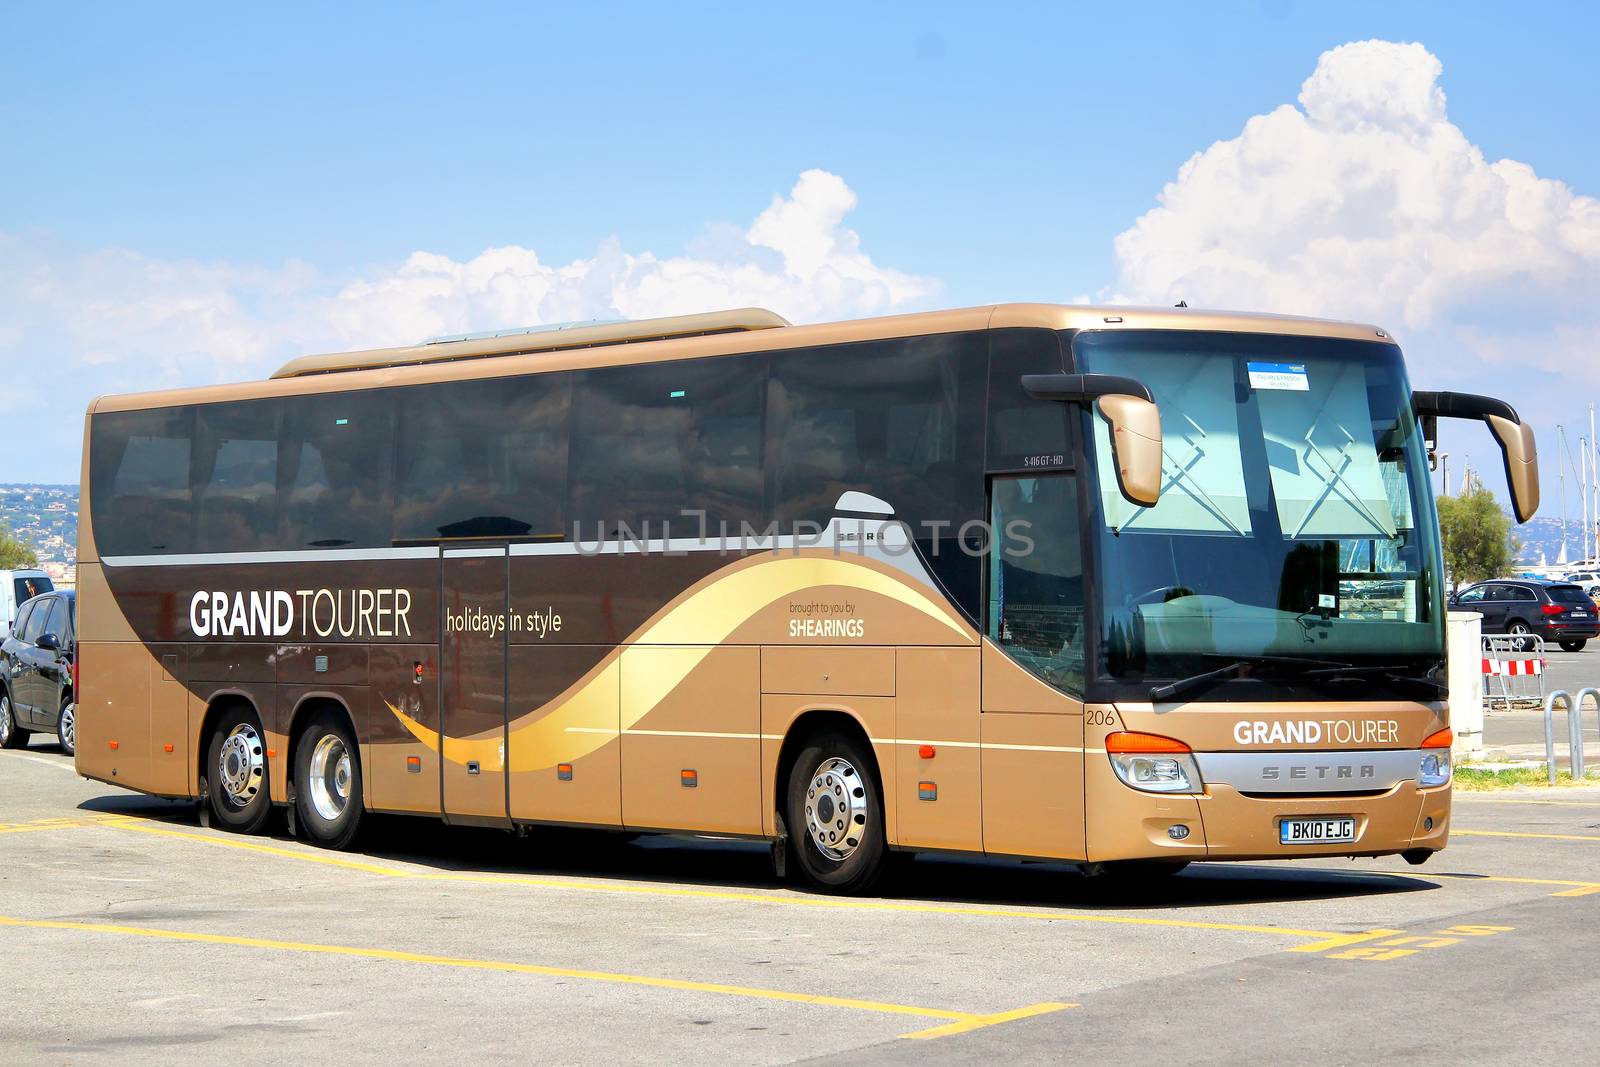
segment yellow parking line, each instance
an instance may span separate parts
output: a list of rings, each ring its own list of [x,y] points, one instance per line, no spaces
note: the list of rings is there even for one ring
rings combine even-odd
[[[1600,893],[1600,882],[1533,878],[1527,877],[1485,875],[1451,872],[1434,872],[1428,874],[1394,871],[1384,873],[1397,877],[1425,880],[1437,878],[1548,886],[1563,886],[1568,888],[1550,895],[1557,897],[1577,897]]]
[[[0,834],[5,834],[57,830],[73,828],[89,825],[88,823],[74,821],[61,820],[57,821],[22,824],[0,824]]]
[[[76,931],[293,952],[326,954],[437,966],[485,970],[715,994],[890,1014],[951,1020],[949,1033],[957,1033],[1076,1006],[1070,1004],[1042,1003],[1008,1012],[988,1014],[707,982],[491,960],[423,954],[389,949],[310,943],[99,923],[52,920],[25,920],[0,915],[0,926]],[[942,1027],[903,1036],[922,1038],[944,1036]]]
[[[1287,950],[1293,952],[1319,953],[1342,948],[1381,938],[1402,935],[1406,931],[1390,929],[1375,929],[1359,933],[1340,935],[1331,935],[1326,939],[1308,944],[1296,946]]]
[[[1465,830],[1452,828],[1450,832],[1454,836],[1469,836],[1581,841],[1600,842],[1600,836],[1588,835],[1574,835],[1522,832],[1479,830]]]
[[[933,1039],[967,1032],[1003,1023],[1078,1007],[1075,1003],[1043,1002],[1012,1011],[983,1016],[979,1019],[950,1023],[925,1030],[899,1035],[908,1039]]]
[[[1479,794],[1464,794],[1457,791],[1452,798],[1454,803],[1468,802],[1469,804],[1475,802],[1509,804],[1585,807],[1600,807],[1600,801],[1575,801],[1533,798],[1507,797]]]
[[[1196,929],[1269,935],[1320,940],[1345,936],[1333,931],[1260,925],[1129,916],[827,897],[797,896],[761,892],[695,889],[672,886],[602,883],[539,877],[408,870],[346,859],[319,851],[283,848],[220,836],[144,825],[130,817],[103,821],[103,826],[184,839],[397,878],[581,891],[681,897],[723,901],[751,902],[774,905],[904,913],[942,914],[994,918],[1017,918],[1052,921]]]

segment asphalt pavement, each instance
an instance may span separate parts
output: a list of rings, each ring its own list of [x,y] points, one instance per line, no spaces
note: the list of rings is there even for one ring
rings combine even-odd
[[[1458,799],[1450,848],[1421,868],[1386,860],[1201,865],[1138,891],[1102,888],[1066,866],[922,857],[903,868],[877,898],[819,896],[774,879],[763,846],[707,839],[645,838],[626,845],[570,831],[518,837],[409,819],[377,820],[361,852],[328,853],[278,834],[244,838],[197,826],[191,805],[152,800],[78,778],[67,759],[37,737],[28,751],[0,752],[0,1041],[8,1063],[338,1062],[505,1061],[779,1063],[850,1056],[864,1061],[1342,1063],[1441,1058],[1477,1063],[1548,1058],[1587,1063],[1594,1056],[1589,1007],[1600,997],[1600,790],[1528,791]]]

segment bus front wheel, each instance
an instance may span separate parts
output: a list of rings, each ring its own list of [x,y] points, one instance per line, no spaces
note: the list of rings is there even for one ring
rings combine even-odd
[[[207,760],[207,795],[212,814],[219,825],[234,832],[252,834],[262,831],[271,812],[267,759],[263,734],[258,718],[248,707],[237,706],[224,713],[210,736]]]
[[[363,813],[361,769],[357,744],[343,716],[330,711],[321,711],[311,720],[296,747],[295,802],[298,821],[312,842],[323,847],[341,850],[350,848],[359,833]]]
[[[787,805],[789,834],[799,866],[808,880],[821,889],[839,893],[862,893],[872,887],[884,869],[886,852],[882,792],[871,751],[861,739],[836,730],[826,730],[812,737],[797,756],[789,775]]]

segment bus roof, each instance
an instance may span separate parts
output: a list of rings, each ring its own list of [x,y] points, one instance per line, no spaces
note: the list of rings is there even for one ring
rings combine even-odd
[[[749,308],[692,315],[482,335],[400,347],[300,357],[284,365],[267,380],[100,397],[90,411],[136,410],[174,405],[391,386],[473,377],[494,377],[587,367],[702,357],[929,334],[1000,328],[1093,329],[1160,329],[1300,335],[1393,343],[1389,333],[1373,325],[1293,316],[1184,308],[1014,303],[808,325],[792,325],[770,310]]]

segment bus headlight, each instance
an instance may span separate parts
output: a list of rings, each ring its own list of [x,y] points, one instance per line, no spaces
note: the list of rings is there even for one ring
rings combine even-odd
[[[1441,786],[1448,783],[1451,778],[1451,752],[1447,749],[1428,751],[1421,756],[1418,782],[1421,787],[1425,788]]]
[[[1423,741],[1418,778],[1418,785],[1422,788],[1430,788],[1446,785],[1451,779],[1451,746],[1453,742],[1453,734],[1449,728],[1435,732]]]
[[[1157,735],[1127,732],[1117,732],[1106,736],[1106,749],[1114,772],[1123,783],[1137,790],[1158,793],[1197,793],[1204,789],[1198,767],[1188,746],[1182,742]]]

